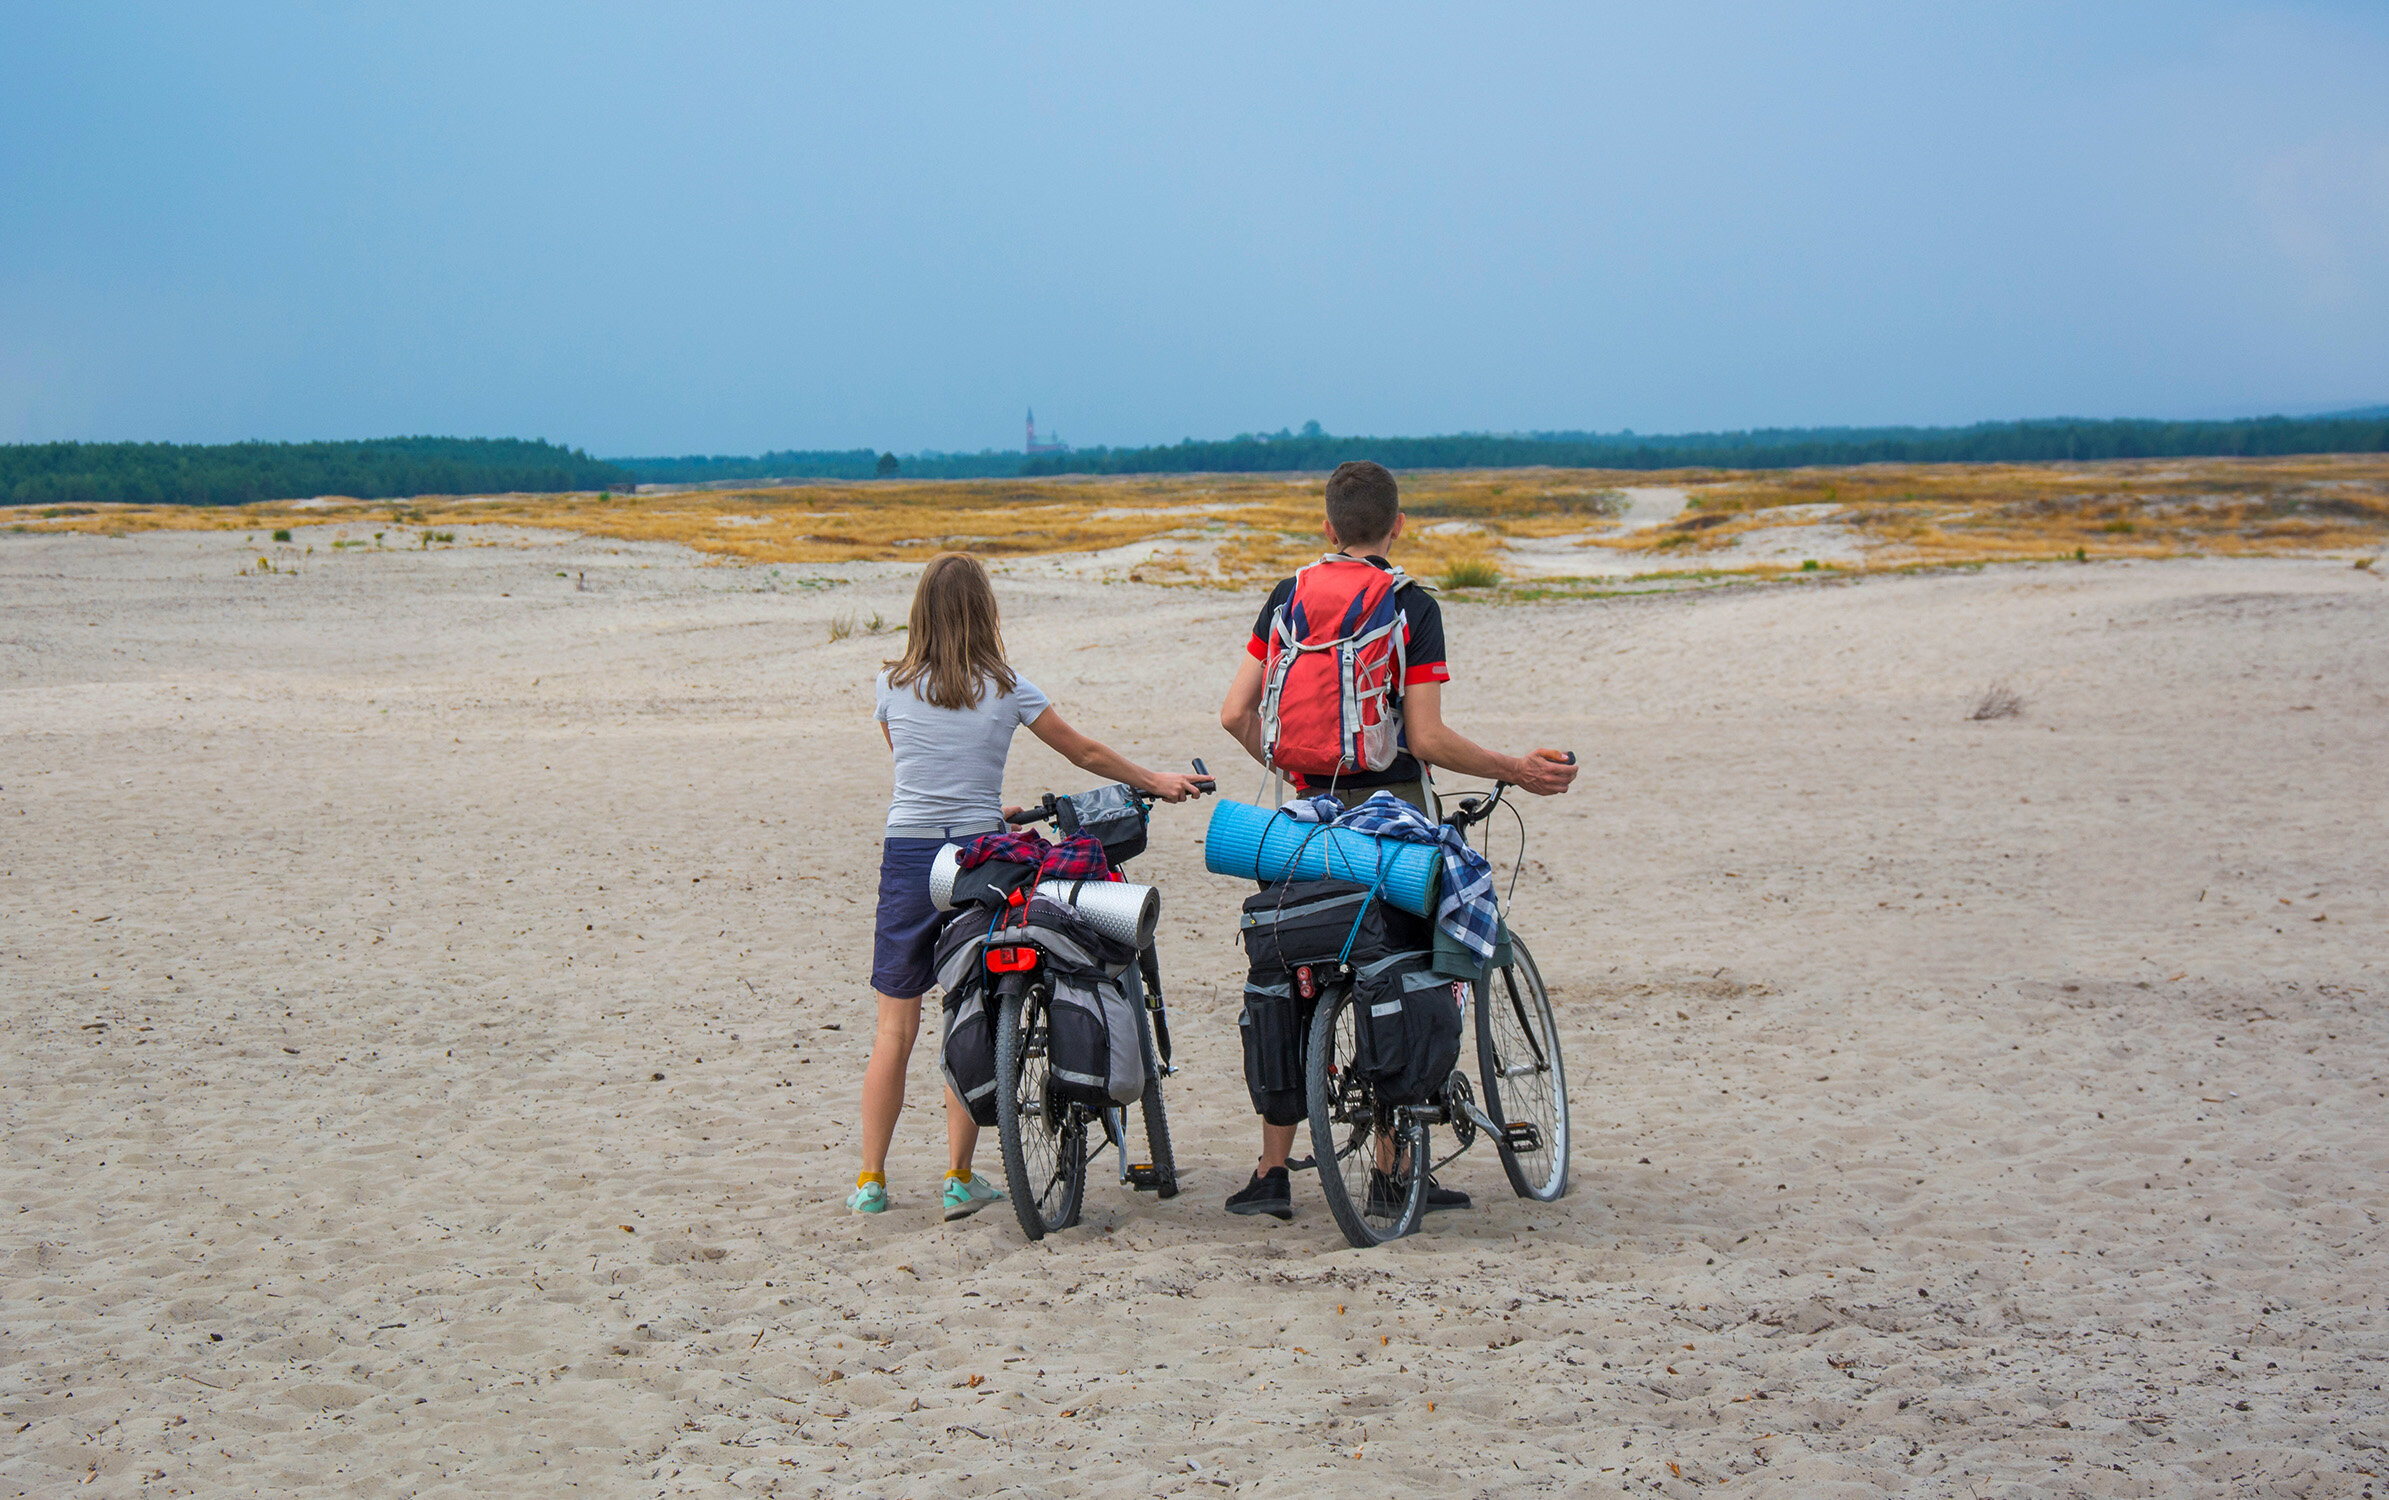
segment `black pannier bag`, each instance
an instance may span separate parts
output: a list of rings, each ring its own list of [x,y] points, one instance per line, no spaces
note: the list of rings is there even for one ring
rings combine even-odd
[[[1125,977],[1137,958],[1135,947],[1104,935],[1073,907],[1039,896],[1026,905],[1023,924],[1002,926],[991,939],[998,946],[1033,943],[1043,955],[1042,969],[1050,990],[1046,1063],[1057,1096],[1098,1109],[1130,1103],[1142,1096],[1146,1079],[1134,1000],[1129,993]]]
[[[970,870],[957,870],[949,902],[954,908],[966,910],[974,905],[995,911],[1005,909],[1013,892],[1034,883],[1038,866],[1017,862],[990,860]]]
[[[1302,965],[1331,964],[1350,947],[1347,961],[1357,966],[1393,952],[1427,947],[1431,940],[1429,923],[1392,905],[1363,885],[1335,879],[1277,883],[1244,900],[1239,927],[1253,971],[1290,970]]]
[[[1420,1104],[1433,1100],[1459,1062],[1463,1024],[1462,998],[1469,983],[1445,978],[1434,971],[1429,952],[1396,952],[1358,967],[1353,983],[1357,1042],[1355,1065],[1383,1101],[1395,1104]]]
[[[990,917],[985,912],[965,907],[948,921],[935,948],[935,976],[945,992],[942,1001],[944,1032],[940,1058],[941,1070],[954,1094],[962,1100],[972,1119],[982,1127],[996,1124],[995,1009],[983,957]]]
[[[1306,1117],[1305,1052],[1313,1002],[1301,999],[1283,969],[1257,969],[1248,979],[1239,1027],[1242,1038],[1246,1081],[1254,1110],[1271,1126],[1295,1126]]]
[[[1107,861],[1115,868],[1146,851],[1148,814],[1136,801],[1130,787],[1116,783],[1056,799],[1058,829],[1065,837],[1086,832],[1103,845]]]

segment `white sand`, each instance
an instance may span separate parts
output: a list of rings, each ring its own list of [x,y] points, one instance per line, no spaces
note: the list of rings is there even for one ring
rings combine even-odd
[[[1576,746],[1591,764],[1578,794],[1535,806],[1518,910],[1563,1012],[1577,1115],[1575,1193],[1553,1207],[1514,1200],[1484,1147],[1447,1172],[1480,1203],[1387,1250],[1347,1250],[1305,1178],[1291,1225],[1222,1215],[1253,1144],[1236,1049],[1235,885],[1200,872],[1198,812],[1165,809],[1140,874],[1160,882],[1184,1071],[1170,1096],[1190,1192],[1170,1204],[1098,1187],[1084,1228],[1029,1248],[1004,1210],[949,1229],[935,1218],[935,1107],[906,1118],[886,1217],[848,1216],[874,841],[887,775],[866,688],[885,639],[826,640],[832,611],[903,613],[895,570],[702,568],[674,549],[595,543],[312,558],[298,577],[242,577],[239,536],[0,537],[0,951],[6,1008],[0,1494],[1213,1494],[2340,1495],[2389,1494],[2384,1281],[2389,585],[2341,565],[2276,561],[2034,568],[1523,609],[1450,604],[1454,720],[1492,741]],[[1151,761],[1244,768],[1212,721],[1253,597],[1096,584],[1026,562],[1003,588],[1014,656],[1076,722]],[[1082,781],[1024,736],[1012,783],[1023,794]],[[1966,720],[1996,678],[2025,694],[2021,719]]]

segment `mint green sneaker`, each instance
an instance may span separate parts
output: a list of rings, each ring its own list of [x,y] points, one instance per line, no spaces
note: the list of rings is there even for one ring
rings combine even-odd
[[[847,1198],[847,1206],[854,1212],[868,1214],[884,1212],[889,1206],[885,1187],[882,1183],[874,1182],[861,1185]]]
[[[968,1217],[989,1204],[1005,1200],[1005,1193],[989,1185],[983,1175],[974,1173],[968,1184],[949,1175],[945,1180],[943,1202],[944,1219],[950,1222]]]

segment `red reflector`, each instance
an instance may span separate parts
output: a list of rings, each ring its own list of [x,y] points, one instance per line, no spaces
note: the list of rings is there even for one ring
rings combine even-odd
[[[1316,988],[1311,967],[1306,965],[1296,967],[1295,978],[1299,994],[1305,1000],[1316,999]]]
[[[988,948],[985,957],[986,968],[991,972],[1000,973],[1022,972],[1037,966],[1039,950],[1029,947]]]

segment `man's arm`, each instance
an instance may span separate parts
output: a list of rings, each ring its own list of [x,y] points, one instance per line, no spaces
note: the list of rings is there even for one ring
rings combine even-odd
[[[1263,662],[1247,654],[1242,662],[1220,710],[1221,727],[1238,741],[1257,763],[1263,761],[1263,741],[1259,709],[1262,698],[1265,668]]]
[[[1546,796],[1565,792],[1576,777],[1578,767],[1534,755],[1512,756],[1487,750],[1444,724],[1441,714],[1441,682],[1413,683],[1405,692],[1402,708],[1405,738],[1409,751],[1418,759],[1460,774],[1507,782],[1533,794]]]

